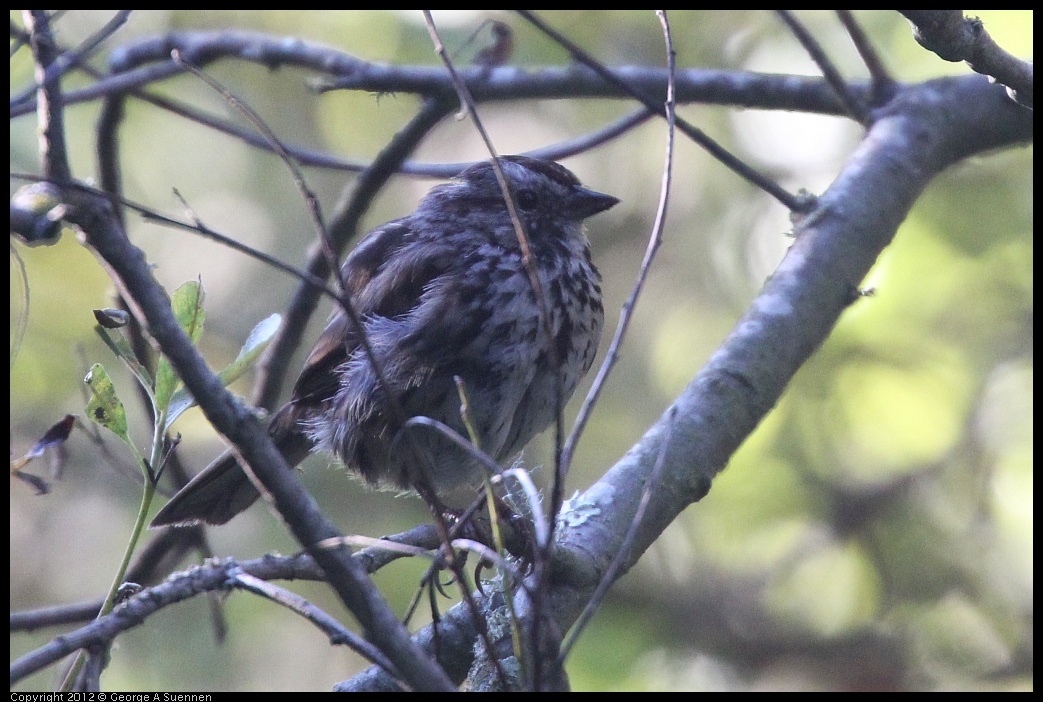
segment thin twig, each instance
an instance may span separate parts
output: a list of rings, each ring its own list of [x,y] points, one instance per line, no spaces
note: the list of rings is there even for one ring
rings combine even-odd
[[[183,60],[176,48],[172,53],[173,59],[216,90],[236,109],[261,131],[291,172],[296,186],[305,200],[312,218],[327,265],[338,281],[341,294],[338,298],[339,305],[352,324],[362,348],[382,390],[382,399],[388,414],[397,425],[404,425],[408,418],[398,395],[386,378],[382,361],[376,354],[352,300],[343,269],[339,266],[332,240],[323,220],[317,198],[308,186],[299,168],[286,151],[274,133],[254,110],[214,79],[201,70]],[[432,505],[432,512],[440,531],[448,536],[448,528],[441,512]],[[433,457],[420,450],[411,437],[407,436],[415,457],[433,461]],[[478,608],[466,588],[461,594],[477,614]],[[420,494],[430,493],[423,479],[416,486]],[[455,559],[450,558],[450,565],[456,568],[461,582],[463,573]]]
[[[608,376],[618,359],[620,349],[639,296],[643,288],[656,253],[661,245],[671,184],[674,153],[676,107],[673,78],[676,69],[675,56],[668,20],[663,13],[660,17],[662,23],[667,54],[668,81],[665,108],[667,116],[667,141],[660,196],[655,220],[640,269],[631,292],[620,312],[620,318],[605,358],[577,416],[576,422],[563,451],[562,462],[568,470],[580,438],[604,386]]]
[[[481,617],[480,611],[470,591],[465,585],[465,575],[462,569],[462,562],[456,558],[452,549],[448,547],[447,552],[449,564],[461,586],[461,596],[475,618],[481,637],[487,646],[491,645],[487,627]],[[444,543],[449,544],[449,527],[445,521],[445,517],[435,502],[435,494],[422,472],[415,486],[428,502],[440,534]],[[451,72],[455,73],[455,69],[440,40],[429,11],[424,11],[428,27],[436,46],[437,50]],[[469,106],[472,118],[492,151],[492,147],[478,119],[472,102]],[[505,187],[506,182],[501,173],[493,151],[493,163],[501,183],[501,187]],[[497,660],[496,669],[498,678],[502,681],[506,682],[506,674]],[[420,451],[415,445],[413,455],[433,460],[428,453]],[[406,420],[404,413],[399,409],[400,425],[405,426]],[[514,206],[508,190],[505,190],[509,209]],[[517,230],[520,224],[513,212]],[[412,440],[407,433],[407,440]],[[523,233],[519,233],[519,237],[523,237]]]
[[[521,467],[514,467],[503,472],[503,479],[512,478],[519,484],[526,500],[526,505],[531,516],[534,531],[538,543],[543,543],[550,540],[551,536],[550,521],[539,508],[539,492],[535,485],[529,472]]]
[[[283,262],[279,259],[242,243],[235,239],[207,227],[198,222],[184,222],[133,201],[127,198],[109,193],[78,182],[67,183],[66,187],[104,197],[140,214],[144,220],[156,223],[160,225],[181,229],[199,234],[216,242],[289,274],[311,288],[335,301],[339,299],[337,293],[326,287],[325,281],[305,271]],[[16,172],[9,174],[11,178],[39,182],[46,181],[44,177],[32,174]]]
[[[65,97],[68,105],[92,101],[125,92],[181,74],[183,70],[172,62],[168,62],[106,77],[88,86],[70,91]],[[31,113],[37,107],[37,100],[26,100],[10,107],[10,119]]]
[[[452,540],[452,547],[477,554],[479,557],[492,563],[503,570],[514,582],[521,582],[524,574],[520,572],[515,565],[510,562],[499,553],[491,548],[482,543],[472,539],[460,538]]]
[[[475,460],[483,466],[491,477],[500,475],[503,471],[501,467],[497,462],[466,438],[444,423],[426,416],[414,416],[405,421],[402,426],[403,431],[412,427],[419,426],[427,427],[434,430],[442,435],[461,450],[467,453],[471,459]],[[402,439],[403,434],[408,434],[407,430],[397,433],[392,442],[393,447],[397,441]]]
[[[776,183],[733,155],[704,132],[685,120],[675,117],[676,128],[702,147],[723,164],[779,201],[793,212],[805,212],[813,206],[812,199],[791,194]],[[517,10],[520,15],[566,49],[575,60],[589,67],[608,83],[638,100],[650,111],[665,118],[666,114],[664,107],[655,99],[634,88],[618,77],[574,43],[542,21],[529,10]]]
[[[339,270],[337,254],[332,246],[317,197],[307,183],[298,165],[287,151],[275,133],[252,107],[204,71],[182,57],[176,48],[171,53],[172,59],[180,66],[213,89],[234,109],[246,118],[254,127],[260,131],[266,141],[282,161],[291,175],[294,183],[305,204],[331,270]],[[346,288],[342,279],[337,277],[339,289],[343,292]]]
[[[592,149],[625,134],[653,117],[647,110],[642,109],[631,113],[600,129],[575,138],[521,153],[536,158],[558,161]],[[136,91],[137,97],[180,116],[234,137],[257,148],[271,150],[269,143],[261,136],[240,128],[234,124],[171,99]],[[348,172],[363,172],[371,167],[374,163],[336,156],[326,152],[285,144],[284,148],[301,165]],[[452,178],[476,162],[421,163],[413,161],[404,161],[396,170],[396,174],[428,178]]]
[[[330,221],[329,231],[338,255],[356,235],[359,223],[381,189],[399,169],[406,158],[430,132],[452,109],[445,100],[433,98],[425,101],[418,112],[402,130],[398,132],[357,179],[352,190],[343,195]],[[255,404],[265,407],[275,405],[289,365],[281,360],[289,357],[298,345],[317,302],[317,295],[309,286],[301,285],[295,292],[286,310],[284,325],[266,353],[261,365],[253,396]],[[323,278],[332,273],[327,259],[320,250],[312,252],[305,268],[312,275]]]
[[[393,664],[382,652],[363,638],[355,634],[341,623],[321,609],[295,593],[244,572],[233,573],[231,584],[238,588],[259,595],[296,613],[313,624],[326,634],[333,645],[344,644],[363,657],[381,667],[395,677],[401,677]]]
[[[18,278],[21,284],[21,294],[16,296],[12,291],[12,304],[19,296],[23,305],[18,311],[13,313],[15,320],[11,341],[9,371],[13,367],[21,349],[27,326],[30,304],[30,286],[24,260],[15,247],[13,241],[9,243],[12,260],[17,264],[19,273]]]
[[[10,100],[10,105],[17,105],[28,99],[41,87],[55,81],[71,68],[82,64],[103,42],[114,34],[129,18],[131,10],[119,10],[106,24],[85,40],[77,48],[64,50],[47,69],[44,74],[43,80],[25,90],[21,95],[14,96]]]
[[[815,39],[804,25],[789,10],[776,10],[776,13],[799,41],[822,72],[823,76],[846,107],[850,115],[861,124],[866,124],[868,113],[868,108],[851,89],[827,55],[822,47]]]
[[[870,106],[880,105],[888,101],[897,90],[897,83],[890,74],[878,53],[850,10],[836,10],[838,17],[851,38],[870,75],[872,87],[869,102]]]
[[[676,414],[676,405],[670,409],[666,423],[664,434],[654,466],[643,488],[639,503],[625,535],[611,562],[572,628],[569,635],[561,647],[559,665],[563,665],[570,652],[583,630],[595,613],[629,557],[629,551],[641,524],[653,491],[657,488],[664,464],[666,453],[670,443],[673,424]]]

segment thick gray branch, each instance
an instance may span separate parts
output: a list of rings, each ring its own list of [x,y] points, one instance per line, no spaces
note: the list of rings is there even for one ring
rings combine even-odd
[[[1011,96],[1021,104],[1029,108],[1033,107],[1033,64],[1013,56],[996,44],[978,18],[966,18],[961,10],[898,10],[913,26],[915,39],[923,47],[934,52],[943,59],[951,62],[966,61],[973,70],[993,78],[1010,89]]]

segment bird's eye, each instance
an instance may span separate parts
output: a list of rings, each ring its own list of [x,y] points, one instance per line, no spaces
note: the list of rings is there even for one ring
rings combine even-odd
[[[516,199],[518,206],[524,210],[530,210],[534,208],[537,201],[535,194],[531,190],[525,189],[521,189],[516,194]]]

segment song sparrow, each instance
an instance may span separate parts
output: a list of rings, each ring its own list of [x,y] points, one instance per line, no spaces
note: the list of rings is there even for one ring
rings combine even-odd
[[[445,423],[466,437],[456,379],[461,378],[479,448],[498,461],[511,457],[554,420],[559,390],[564,404],[594,360],[603,325],[600,276],[592,261],[582,221],[617,204],[617,198],[584,188],[570,171],[554,162],[519,156],[499,158],[525,229],[549,322],[550,338],[505,200],[490,161],[467,168],[454,182],[434,187],[413,213],[370,231],[343,263],[342,276],[384,378],[381,382],[360,342],[359,332],[342,310],[335,311],[305,364],[289,402],[271,417],[269,432],[291,466],[301,462],[312,449],[329,451],[372,484],[409,488],[421,483],[440,493],[481,476],[481,467],[474,457],[428,427],[407,427],[408,437],[398,437],[403,419],[422,415]],[[258,491],[229,452],[203,470],[165,505],[151,525],[223,524],[257,500]]]

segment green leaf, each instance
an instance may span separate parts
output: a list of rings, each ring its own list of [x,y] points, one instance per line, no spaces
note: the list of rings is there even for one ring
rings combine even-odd
[[[122,333],[114,335],[99,324],[94,327],[95,331],[113,354],[123,362],[134,374],[142,386],[151,397],[153,380],[147,369],[137,361],[127,339]]]
[[[235,361],[219,372],[219,376],[222,382],[226,386],[240,377],[251,367],[255,364],[276,334],[282,322],[281,315],[273,314],[256,325],[248,336]]]
[[[281,324],[281,315],[273,314],[254,327],[240,351],[236,360],[220,371],[218,375],[223,385],[227,386],[243,375],[249,368],[255,365],[261,355],[274,337]],[[168,427],[185,411],[194,405],[195,401],[191,394],[183,386],[173,396],[170,402],[168,414]]]
[[[202,335],[205,313],[203,306],[205,294],[199,281],[191,281],[182,285],[174,294],[172,301],[172,309],[179,324],[193,342],[197,344]],[[157,366],[155,394],[157,406],[161,409],[168,407],[173,395],[180,384],[180,380],[167,359],[162,357]]]
[[[128,445],[132,445],[129,437],[126,411],[109,376],[102,365],[94,364],[86,376],[84,381],[91,390],[91,396],[86,409],[87,416],[94,422],[111,431]]]

